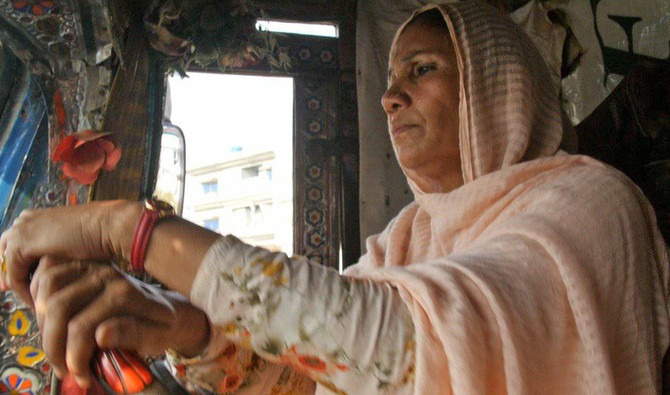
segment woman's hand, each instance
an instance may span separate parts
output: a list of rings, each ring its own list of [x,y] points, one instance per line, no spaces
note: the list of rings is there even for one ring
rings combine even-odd
[[[3,288],[10,287],[21,299],[30,305],[29,281],[31,272],[41,257],[47,255],[57,257],[67,261],[88,259],[90,260],[109,259],[124,252],[119,250],[124,243],[129,244],[133,229],[141,208],[137,203],[116,201],[112,202],[97,202],[86,205],[27,210],[23,211],[8,230],[0,236],[0,253],[5,258],[7,272],[2,276],[4,281]],[[124,227],[130,229],[118,229]]]
[[[160,290],[124,275],[112,266],[87,262],[75,262],[63,263],[53,258],[45,257],[41,261],[33,277],[30,287],[36,310],[37,323],[41,330],[44,350],[58,378],[69,371],[82,386],[89,386],[93,379],[90,363],[96,348],[116,348],[136,351],[143,355],[157,355],[170,348],[187,357],[198,355],[209,341],[209,322],[204,313],[191,305],[178,293]]]

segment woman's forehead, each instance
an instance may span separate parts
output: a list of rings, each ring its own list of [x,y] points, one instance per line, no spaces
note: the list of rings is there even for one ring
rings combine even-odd
[[[405,27],[394,43],[390,52],[389,65],[405,63],[414,58],[424,55],[443,55],[453,57],[455,56],[449,32],[447,26],[440,27],[416,21],[411,23]]]

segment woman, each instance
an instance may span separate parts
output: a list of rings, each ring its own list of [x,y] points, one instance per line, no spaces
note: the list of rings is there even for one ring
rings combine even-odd
[[[34,300],[48,355],[59,375],[67,369],[85,383],[91,380],[88,364],[95,346],[130,348],[149,353],[173,347],[169,357],[179,378],[192,385],[218,392],[266,393],[295,385],[295,391],[313,391],[304,377],[317,381],[317,393],[504,393],[659,393],[661,360],[668,345],[668,259],[664,243],[656,227],[653,211],[639,190],[621,174],[593,160],[558,151],[563,132],[557,92],[535,47],[512,23],[492,9],[473,1],[423,8],[399,29],[390,52],[389,87],[382,100],[395,152],[416,197],[380,234],[367,240],[368,253],[343,276],[307,261],[248,246],[231,236],[222,237],[178,219],[163,220],[153,229],[144,264],[151,275],[188,298],[203,312],[172,296],[150,294],[108,267],[81,263],[56,264],[56,260],[129,258],[134,230],[142,209],[138,203],[118,202],[26,212],[0,239],[8,267],[6,282],[27,300]],[[39,258],[41,262],[29,284],[29,272]]]

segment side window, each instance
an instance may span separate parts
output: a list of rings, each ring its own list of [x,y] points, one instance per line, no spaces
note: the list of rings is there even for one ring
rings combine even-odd
[[[245,76],[215,73],[189,72],[189,77],[184,79],[177,76],[168,78],[170,97],[170,121],[180,126],[185,137],[186,157],[184,185],[183,216],[193,222],[214,231],[224,234],[232,233],[247,242],[292,254],[294,250],[293,226],[294,130],[293,118],[294,96],[293,78],[286,77]],[[172,157],[164,143],[162,157]],[[161,158],[161,165],[167,163]]]
[[[223,72],[215,67],[187,70],[188,78],[168,76],[167,118],[184,131],[186,146],[185,186],[183,217],[202,226],[210,226],[213,218],[218,218],[218,231],[223,234],[232,233],[249,243],[288,253],[303,255],[316,262],[341,270],[359,256],[358,221],[358,197],[357,123],[354,63],[350,52],[346,53],[345,69],[341,68],[339,26],[336,22],[313,22],[295,25],[299,28],[325,28],[325,32],[299,32],[288,30],[277,38],[281,51],[291,59],[291,70],[287,72],[270,68],[267,63],[250,62],[239,68],[230,68]],[[277,20],[258,21],[266,26],[291,19],[272,3],[267,3],[269,15],[276,14]],[[324,21],[340,20],[343,14],[333,8]],[[353,43],[353,35],[349,34],[347,43]]]

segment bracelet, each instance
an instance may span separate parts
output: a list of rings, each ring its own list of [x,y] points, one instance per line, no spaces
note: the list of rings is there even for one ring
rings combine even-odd
[[[161,219],[176,215],[174,209],[169,203],[153,198],[145,199],[142,213],[135,229],[132,241],[130,255],[130,269],[133,273],[140,274],[144,274],[144,262],[150,237],[157,222]]]

